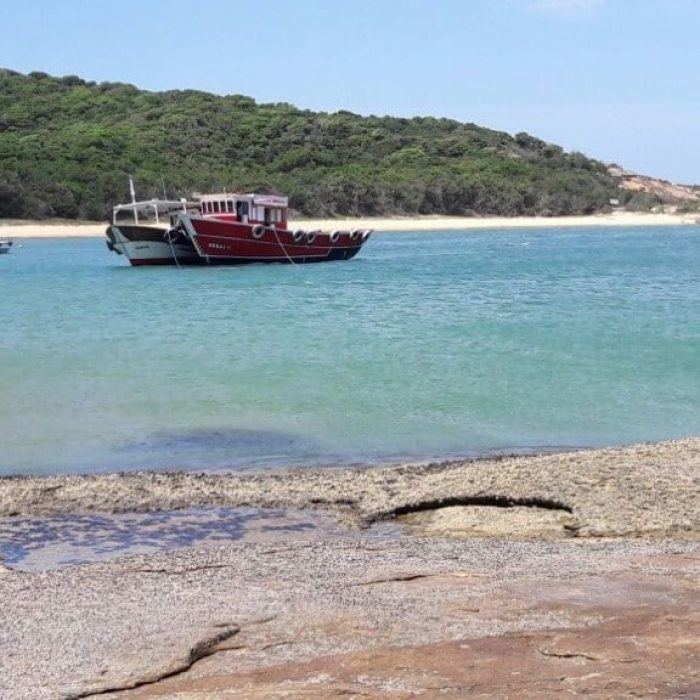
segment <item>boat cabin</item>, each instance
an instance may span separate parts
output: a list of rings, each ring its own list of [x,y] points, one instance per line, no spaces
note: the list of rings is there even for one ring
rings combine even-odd
[[[287,229],[287,218],[288,198],[274,195],[266,195],[251,193],[220,193],[201,195],[199,198],[202,216],[206,218],[212,217],[223,220],[240,222],[247,224],[260,224],[281,229]]]
[[[119,204],[113,207],[111,224],[116,225],[138,225],[145,226],[166,224],[173,213],[179,212],[190,213],[199,213],[199,203],[190,202],[183,198],[179,200],[167,200],[155,199],[125,204]]]

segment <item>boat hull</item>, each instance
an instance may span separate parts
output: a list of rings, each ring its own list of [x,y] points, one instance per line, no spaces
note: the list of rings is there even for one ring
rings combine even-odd
[[[124,254],[133,266],[156,265],[198,264],[202,262],[190,243],[184,240],[168,241],[168,228],[132,225],[126,226],[111,226],[107,227],[108,248],[119,254]]]
[[[258,263],[302,264],[319,262],[348,260],[356,256],[369,236],[369,232],[356,232],[353,238],[350,232],[337,233],[334,241],[331,233],[290,231],[285,229],[184,215],[179,218],[178,229],[191,243],[205,263],[211,265],[236,265]]]

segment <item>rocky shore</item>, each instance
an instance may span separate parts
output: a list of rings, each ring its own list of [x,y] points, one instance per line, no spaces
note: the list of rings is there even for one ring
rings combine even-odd
[[[0,698],[203,698],[460,697],[512,696],[534,698],[562,695],[688,697],[700,695],[700,439],[533,457],[508,457],[452,463],[334,470],[261,473],[257,475],[160,473],[47,477],[9,477],[0,480],[0,516],[10,523],[14,516],[164,510],[210,505],[304,508],[332,512],[348,527],[348,537],[333,540],[233,543],[30,573],[0,569]],[[402,523],[401,534],[387,538],[372,537],[370,524],[395,519]]]
[[[299,470],[240,475],[235,473],[145,472],[113,474],[41,477],[8,477],[0,479],[0,516],[170,510],[194,506],[246,506],[333,510],[344,523],[361,527],[380,521],[424,512],[429,520],[439,510],[444,529],[486,532],[497,507],[505,518],[518,518],[510,528],[501,519],[497,535],[505,530],[517,536],[524,518],[546,519],[545,529],[579,537],[624,536],[673,536],[696,537],[700,531],[700,438],[598,450],[579,451],[543,456],[519,456],[440,463],[347,469]],[[440,524],[433,522],[430,532],[440,531]],[[464,527],[459,527],[459,517],[466,518]]]

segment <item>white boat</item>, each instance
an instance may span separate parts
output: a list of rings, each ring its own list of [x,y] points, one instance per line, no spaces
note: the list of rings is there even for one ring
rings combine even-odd
[[[9,252],[13,244],[12,239],[6,238],[0,238],[0,254],[5,254]]]
[[[190,244],[184,244],[167,234],[174,222],[175,213],[199,212],[199,205],[185,200],[168,200],[152,199],[150,200],[117,205],[113,207],[111,222],[106,231],[108,249],[117,253],[126,255],[132,265],[172,265],[177,261],[185,263],[192,257],[198,257]]]

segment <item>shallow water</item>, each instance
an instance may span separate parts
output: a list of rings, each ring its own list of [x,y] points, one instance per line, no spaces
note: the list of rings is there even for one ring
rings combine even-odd
[[[331,515],[281,509],[221,508],[194,508],[177,511],[150,513],[72,515],[45,517],[16,517],[0,520],[0,562],[16,570],[39,571],[107,560],[119,556],[153,553],[193,546],[215,546],[222,543],[241,542],[311,541],[325,539],[341,540],[352,537],[352,532],[339,526]],[[393,532],[392,526],[375,529],[369,536],[378,537],[380,531],[389,537]]]
[[[0,474],[144,468],[255,468],[278,465],[330,464],[470,454],[493,450],[614,444],[700,434],[700,229],[688,227],[655,229],[554,229],[375,235],[354,261],[315,265],[193,269],[130,268],[98,239],[29,240],[0,259],[0,294],[4,311],[0,337]]]

